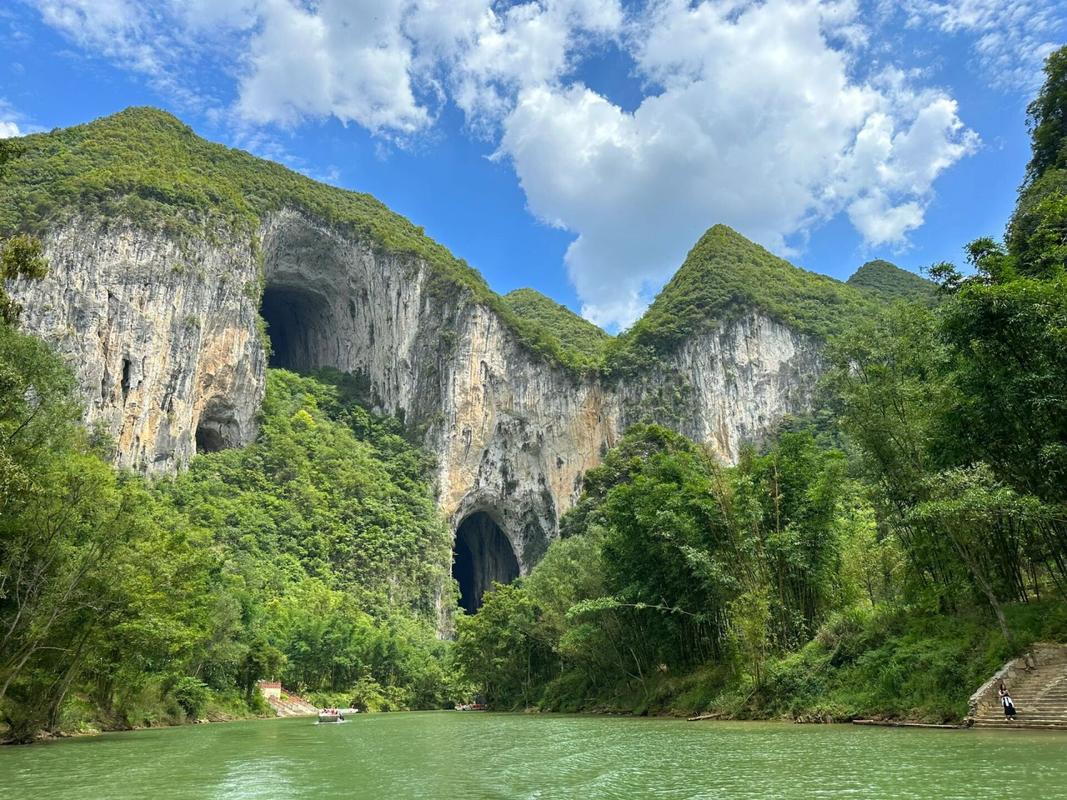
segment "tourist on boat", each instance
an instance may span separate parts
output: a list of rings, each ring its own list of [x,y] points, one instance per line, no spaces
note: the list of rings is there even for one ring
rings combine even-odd
[[[1001,681],[998,691],[999,696],[1003,707],[1005,718],[1010,720],[1014,720],[1016,716],[1015,706],[1008,690]]]

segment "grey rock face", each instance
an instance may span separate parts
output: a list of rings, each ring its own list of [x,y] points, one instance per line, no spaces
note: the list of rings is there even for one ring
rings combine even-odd
[[[742,443],[761,441],[785,415],[800,413],[811,407],[816,379],[822,368],[820,343],[759,311],[751,311],[716,330],[689,338],[665,367],[620,386],[625,428],[638,421],[665,423],[694,441],[708,444],[726,463],[736,462]]]
[[[13,284],[13,294],[25,307],[22,326],[53,343],[71,362],[87,399],[87,423],[102,425],[118,442],[118,463],[149,472],[181,469],[195,451],[242,445],[255,437],[254,421],[264,390],[267,357],[257,331],[260,310],[269,324],[276,365],[297,369],[329,366],[364,376],[378,411],[399,414],[423,433],[426,447],[437,456],[438,505],[456,529],[469,516],[482,511],[508,536],[523,574],[540,559],[564,512],[577,500],[583,476],[635,421],[658,421],[711,446],[727,461],[735,459],[741,442],[763,438],[784,415],[807,409],[820,364],[818,343],[756,311],[687,342],[667,365],[635,380],[613,383],[574,375],[531,354],[489,308],[434,289],[426,266],[411,256],[388,253],[362,239],[343,234],[290,210],[267,218],[254,244],[223,230],[183,244],[166,235],[121,225],[73,224],[54,231],[45,239],[51,274],[42,282]]]
[[[242,444],[254,436],[254,416],[264,393],[265,356],[257,337],[255,292],[256,268],[251,245],[220,236],[216,243],[181,244],[172,237],[126,225],[103,227],[92,221],[76,221],[49,234],[45,244],[50,268],[45,280],[13,283],[12,292],[23,305],[22,326],[52,343],[72,366],[86,398],[88,425],[99,425],[116,440],[118,464],[148,472],[171,471],[188,463],[196,449],[216,449]]]

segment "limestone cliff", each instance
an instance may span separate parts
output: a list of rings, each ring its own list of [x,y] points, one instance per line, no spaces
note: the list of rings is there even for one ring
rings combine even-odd
[[[582,477],[633,421],[657,420],[711,446],[727,460],[735,458],[740,443],[762,438],[783,416],[806,409],[819,366],[818,343],[756,310],[687,341],[664,366],[637,379],[609,379],[575,373],[531,353],[494,311],[460,293],[442,295],[432,292],[426,266],[414,257],[392,254],[289,210],[269,215],[256,236],[259,248],[216,230],[211,238],[181,242],[125,224],[78,221],[50,232],[44,239],[52,270],[46,280],[12,287],[25,309],[23,326],[55,344],[72,362],[88,402],[87,423],[102,425],[118,443],[118,463],[147,471],[180,469],[196,451],[239,445],[252,439],[267,361],[256,320],[262,307],[279,365],[299,369],[329,366],[364,376],[380,411],[399,414],[424,433],[426,446],[437,456],[440,508],[455,526],[478,510],[490,514],[509,537],[523,571],[536,562],[580,490]]]
[[[522,572],[536,563],[581,489],[582,477],[635,421],[658,421],[712,447],[726,461],[736,458],[741,443],[762,439],[784,416],[808,409],[820,364],[822,310],[858,303],[855,290],[788,265],[721,225],[708,233],[629,339],[615,340],[630,366],[589,368],[601,342],[587,330],[579,367],[568,361],[564,330],[581,330],[586,323],[554,326],[522,319],[519,311],[548,315],[570,312],[527,296],[504,302],[467,266],[372,198],[323,186],[271,164],[204,141],[168,114],[136,109],[79,128],[31,137],[0,192],[0,232],[20,227],[40,233],[51,269],[43,282],[18,282],[10,288],[25,309],[21,323],[69,357],[87,400],[87,423],[103,427],[117,441],[117,463],[150,473],[181,469],[196,452],[242,445],[252,440],[268,364],[300,370],[329,366],[361,376],[378,411],[401,415],[436,457],[439,506],[455,527],[482,511],[507,535]],[[67,168],[43,195],[41,174]],[[274,355],[266,351],[261,319],[267,323]],[[152,160],[151,149],[166,147],[166,161]],[[140,184],[130,190],[129,175],[138,170]],[[112,197],[100,188],[113,178]],[[654,352],[647,364],[632,356]]]
[[[696,442],[705,443],[726,462],[736,461],[742,443],[759,443],[785,416],[802,413],[811,407],[816,380],[822,368],[820,340],[789,327],[757,308],[685,341],[663,366],[639,377],[625,380],[619,383],[623,428],[638,422],[658,422],[669,426]]]
[[[264,390],[265,354],[257,336],[256,267],[250,244],[221,238],[211,245],[182,243],[161,232],[149,232],[130,224],[78,218],[49,232],[45,240],[50,273],[42,281],[20,281],[11,288],[24,307],[22,326],[54,344],[68,359],[84,392],[89,425],[102,427],[116,442],[118,464],[148,472],[169,471],[186,464],[196,450],[212,450],[247,442],[254,434],[254,418]]]

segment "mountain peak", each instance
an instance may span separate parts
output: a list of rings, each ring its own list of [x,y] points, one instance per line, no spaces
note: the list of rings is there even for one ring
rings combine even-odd
[[[641,319],[620,340],[618,350],[631,349],[635,354],[650,351],[665,355],[689,337],[713,329],[751,310],[759,310],[804,333],[822,338],[841,330],[853,319],[872,310],[872,300],[860,291],[841,282],[794,266],[726,225],[718,224],[708,229],[690,251],[680,269],[664,287]]]
[[[936,285],[931,281],[882,259],[876,259],[865,263],[847,280],[848,284],[878,297],[884,301],[909,300],[932,301],[936,291]]]
[[[577,363],[592,365],[598,364],[603,358],[604,348],[611,338],[605,331],[544,294],[532,288],[519,288],[503,296],[503,302],[519,319],[536,326],[558,340],[561,348],[569,353]]]

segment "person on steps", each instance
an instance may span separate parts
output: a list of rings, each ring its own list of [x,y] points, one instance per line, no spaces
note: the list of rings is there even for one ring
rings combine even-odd
[[[1006,719],[1014,721],[1016,716],[1016,712],[1014,704],[1009,692],[1002,681],[998,689],[998,695],[1001,701]]]

